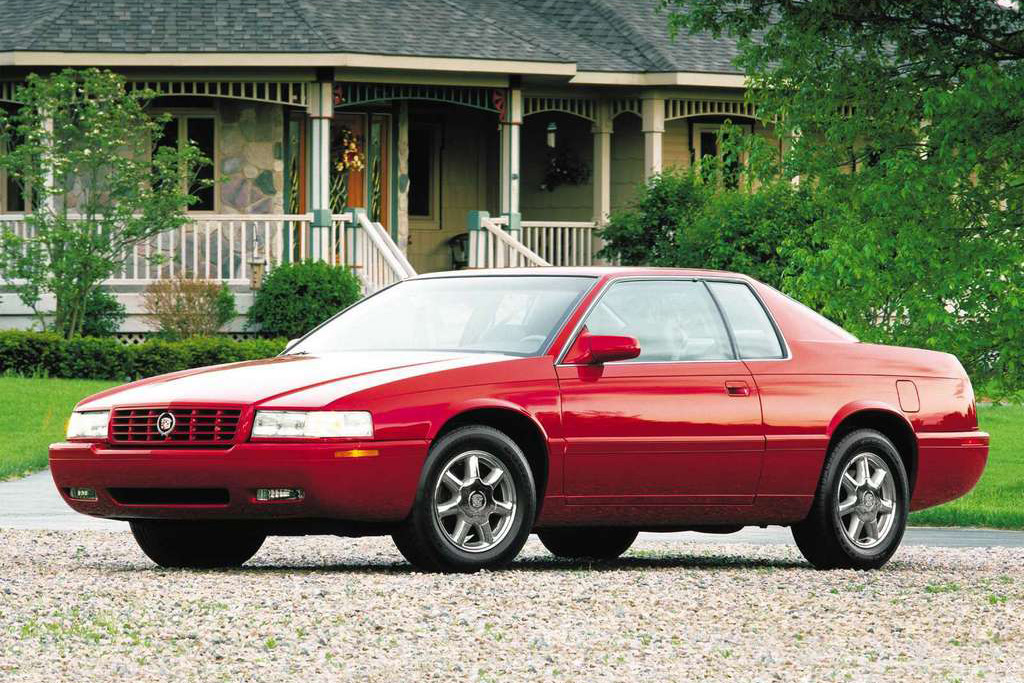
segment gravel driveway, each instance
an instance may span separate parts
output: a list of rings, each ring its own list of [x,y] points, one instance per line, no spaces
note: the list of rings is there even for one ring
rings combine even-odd
[[[510,571],[459,576],[419,575],[402,562],[388,539],[273,538],[244,570],[195,572],[158,570],[137,550],[128,534],[0,530],[0,680],[224,681],[677,681],[681,680],[792,681],[865,680],[882,676],[899,681],[1022,680],[1024,656],[1024,550],[903,548],[885,570],[873,573],[811,571],[793,547],[639,542],[623,561],[594,567],[555,560],[533,540]]]

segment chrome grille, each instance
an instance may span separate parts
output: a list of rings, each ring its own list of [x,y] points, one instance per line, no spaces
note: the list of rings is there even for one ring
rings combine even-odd
[[[110,439],[112,443],[137,443],[175,445],[204,444],[221,444],[233,442],[237,435],[242,410],[211,407],[180,408],[165,408],[155,407],[115,409],[111,417]],[[174,428],[166,435],[161,434],[157,427],[159,417],[167,412],[175,417]]]

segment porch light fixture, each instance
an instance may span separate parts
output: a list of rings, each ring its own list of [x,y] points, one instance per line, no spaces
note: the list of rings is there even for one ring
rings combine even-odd
[[[353,437],[370,438],[374,435],[371,413],[363,411],[257,411],[252,431],[253,438],[320,438]]]
[[[556,143],[557,125],[554,121],[548,123],[547,128],[546,137],[546,141],[547,147],[552,148],[552,149],[556,147]]]

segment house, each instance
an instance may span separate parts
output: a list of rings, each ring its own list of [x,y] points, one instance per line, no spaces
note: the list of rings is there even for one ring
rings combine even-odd
[[[593,229],[630,199],[638,184],[667,166],[687,166],[717,152],[715,130],[728,118],[755,134],[770,135],[743,97],[744,77],[732,63],[737,47],[726,38],[685,34],[673,39],[655,0],[282,0],[202,2],[198,0],[0,0],[0,106],[16,106],[16,88],[28,73],[68,67],[98,66],[119,71],[133,84],[160,92],[152,107],[174,114],[171,139],[192,139],[213,160],[217,186],[201,195],[189,226],[126,255],[124,271],[108,283],[137,312],[138,290],[148,282],[178,272],[226,280],[245,294],[253,265],[299,258],[323,258],[355,265],[370,289],[416,272],[517,263],[588,264],[598,246]],[[0,226],[18,231],[25,205],[17,187],[0,176]],[[0,304],[0,326],[24,325],[27,319],[11,295]],[[143,257],[155,248],[172,257],[158,268]],[[132,315],[125,331],[145,331],[144,321]]]

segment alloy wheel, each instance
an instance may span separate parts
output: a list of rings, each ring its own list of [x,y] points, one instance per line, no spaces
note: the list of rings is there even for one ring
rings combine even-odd
[[[516,490],[511,477],[500,460],[491,454],[480,450],[471,450],[459,454],[450,459],[442,470],[434,488],[433,499],[434,520],[446,540],[460,550],[475,553],[485,552],[500,544],[512,527],[517,509]]]
[[[871,549],[882,543],[892,531],[897,516],[896,493],[895,481],[889,467],[881,457],[871,452],[862,452],[854,456],[847,464],[839,481],[836,494],[836,514],[845,536],[855,547],[862,549]]]

